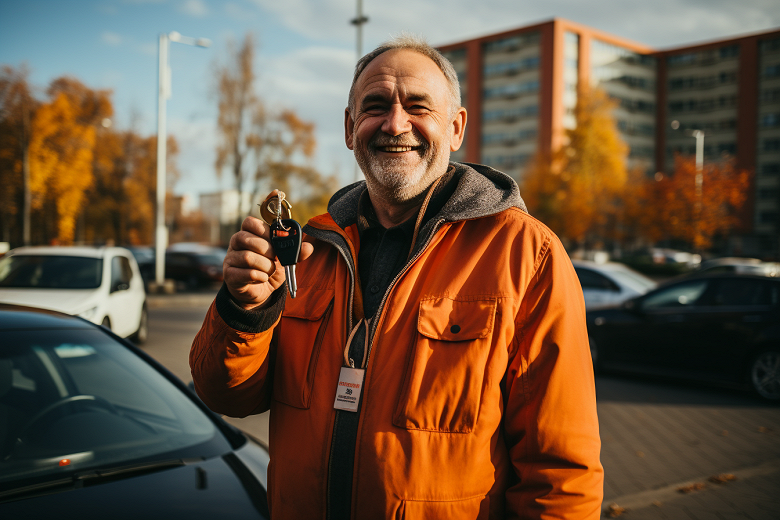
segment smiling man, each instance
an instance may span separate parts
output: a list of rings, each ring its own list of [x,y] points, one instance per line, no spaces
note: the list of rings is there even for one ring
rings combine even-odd
[[[284,273],[270,245],[268,225],[250,216],[232,239],[224,264],[224,284],[193,343],[190,360],[197,393],[214,411],[238,417],[270,410],[269,504],[274,518],[369,519],[599,518],[603,484],[593,376],[580,285],[565,251],[551,230],[527,214],[515,181],[488,166],[450,162],[448,156],[462,144],[467,119],[454,69],[440,53],[418,39],[403,37],[382,45],[358,61],[345,115],[345,138],[367,180],[340,189],[331,199],[327,214],[309,220],[298,266],[298,297],[287,300]]]

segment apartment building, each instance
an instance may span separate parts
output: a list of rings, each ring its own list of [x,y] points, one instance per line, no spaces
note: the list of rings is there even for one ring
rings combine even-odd
[[[704,131],[704,161],[719,161],[725,154],[736,158],[737,166],[753,173],[751,191],[743,215],[739,243],[735,246],[743,255],[780,256],[780,30],[671,49],[660,50],[563,19],[555,20],[439,47],[458,71],[464,105],[470,113],[464,146],[452,158],[488,164],[507,172],[521,182],[525,166],[538,150],[552,151],[561,145],[567,128],[575,126],[574,110],[580,85],[599,86],[618,102],[614,114],[620,134],[629,147],[629,167],[641,167],[649,173],[671,169],[674,153],[694,154],[696,143],[690,131]]]

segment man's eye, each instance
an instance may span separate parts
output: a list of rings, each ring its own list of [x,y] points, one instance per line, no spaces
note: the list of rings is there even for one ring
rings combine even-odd
[[[366,107],[365,107],[363,111],[367,113],[372,114],[380,113],[385,111],[385,108],[381,105],[370,105]]]
[[[415,105],[408,108],[407,111],[412,114],[420,114],[425,113],[429,111],[428,107],[421,105]]]

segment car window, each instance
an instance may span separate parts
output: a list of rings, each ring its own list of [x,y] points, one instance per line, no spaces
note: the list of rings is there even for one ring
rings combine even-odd
[[[745,279],[726,279],[718,281],[713,300],[713,304],[717,306],[761,306],[772,305],[777,302],[777,284],[765,282],[761,280]]]
[[[684,283],[680,283],[669,287],[662,288],[657,291],[650,293],[642,300],[641,307],[644,310],[648,310],[664,308],[680,308],[693,306],[702,298],[709,284],[709,280],[697,280]]]
[[[224,453],[229,447],[208,416],[178,388],[134,353],[100,330],[43,330],[30,331],[6,331],[0,357],[0,411],[6,420],[0,432],[0,483],[21,478],[36,478],[95,467],[115,467],[139,460],[210,456]]]
[[[130,282],[132,278],[132,271],[128,259],[123,256],[116,256],[112,258],[111,267],[111,287],[114,288],[119,284],[123,284],[129,287]]]
[[[0,287],[51,289],[92,289],[97,288],[101,285],[103,273],[103,259],[96,258],[71,256],[37,255],[9,255],[0,260]]]
[[[185,254],[175,254],[168,254],[166,257],[166,265],[180,267],[186,267],[192,265],[192,260],[190,256]]]
[[[594,289],[601,290],[620,291],[616,284],[604,276],[589,269],[578,267],[575,270],[583,289]]]

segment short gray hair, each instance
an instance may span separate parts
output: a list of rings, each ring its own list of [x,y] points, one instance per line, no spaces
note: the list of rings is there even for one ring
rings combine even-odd
[[[349,92],[348,109],[350,114],[354,116],[355,106],[355,86],[359,77],[370,62],[383,53],[392,50],[408,50],[420,53],[433,61],[441,70],[448,82],[451,98],[450,117],[461,107],[461,97],[458,76],[450,61],[439,51],[426,42],[422,37],[408,34],[401,34],[384,43],[357,61],[351,87]]]

